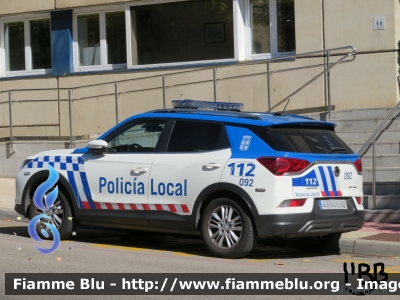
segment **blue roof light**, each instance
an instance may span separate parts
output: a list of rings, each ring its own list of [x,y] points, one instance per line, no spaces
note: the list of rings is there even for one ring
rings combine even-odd
[[[171,105],[175,108],[186,108],[205,109],[224,110],[241,111],[243,108],[243,103],[223,102],[212,102],[208,101],[190,100],[187,99],[183,100],[173,100]]]

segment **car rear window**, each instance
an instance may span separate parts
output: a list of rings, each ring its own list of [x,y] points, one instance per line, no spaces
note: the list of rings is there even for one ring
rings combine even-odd
[[[262,138],[271,148],[278,151],[293,152],[308,153],[331,154],[352,154],[353,152],[335,133],[334,131],[328,128],[316,128],[294,127],[286,127],[282,128],[278,127],[268,127],[263,129]]]

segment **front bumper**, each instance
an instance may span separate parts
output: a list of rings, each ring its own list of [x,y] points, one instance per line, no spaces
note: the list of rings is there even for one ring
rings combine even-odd
[[[361,229],[364,223],[364,211],[357,210],[352,200],[347,200],[348,209],[344,211],[334,210],[321,210],[315,200],[313,211],[309,213],[287,214],[263,215],[256,216],[256,224],[258,236],[262,238],[266,237],[281,236],[312,236],[323,235],[336,232],[344,232],[355,231]]]
[[[26,209],[24,204],[16,204],[14,208],[14,209],[17,213],[21,215],[26,216]]]

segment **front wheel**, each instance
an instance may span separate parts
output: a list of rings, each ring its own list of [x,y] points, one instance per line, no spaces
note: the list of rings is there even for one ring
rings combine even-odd
[[[47,222],[55,226],[59,232],[61,239],[67,239],[71,237],[73,232],[76,228],[76,221],[73,217],[71,208],[68,202],[66,197],[61,189],[58,190],[58,196],[53,205],[53,206],[48,209],[47,214],[49,217],[49,219],[40,219],[36,227],[37,233],[42,237],[44,236],[41,232],[43,228],[46,231],[50,238],[52,238],[52,234],[49,228],[42,223]],[[34,204],[31,198],[31,203],[29,207],[29,214],[30,220],[37,215],[44,213],[47,213],[38,209]]]
[[[217,257],[230,258],[235,258],[244,257],[252,251],[254,243],[254,235],[252,223],[250,217],[238,203],[230,199],[224,198],[219,198],[212,201],[206,208],[201,219],[201,234],[207,248]]]

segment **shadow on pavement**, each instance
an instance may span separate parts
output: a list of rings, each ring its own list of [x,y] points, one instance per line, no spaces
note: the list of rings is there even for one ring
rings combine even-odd
[[[122,230],[105,228],[83,227],[79,227],[76,233],[69,241],[91,244],[98,247],[116,248],[116,250],[131,250],[128,248],[140,248],[146,250],[154,250],[174,252],[197,256],[212,257],[210,253],[206,248],[200,236],[192,236],[141,231]],[[317,256],[332,255],[332,253],[316,253],[306,252],[296,248],[296,241],[272,240],[263,240],[261,244],[257,244],[251,254],[246,257],[246,259],[273,259],[313,257]],[[27,223],[20,223],[16,224],[0,224],[0,226],[8,226],[6,227],[0,227],[0,234],[11,235],[16,235],[20,237],[30,238],[27,229]]]

